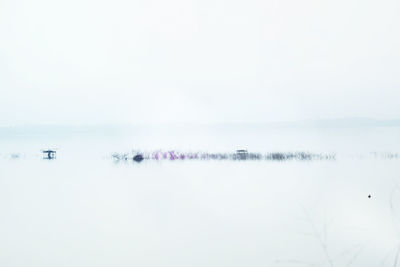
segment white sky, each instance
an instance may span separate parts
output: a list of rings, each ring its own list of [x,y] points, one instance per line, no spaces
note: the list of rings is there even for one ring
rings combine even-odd
[[[0,0],[0,125],[9,125],[45,123],[72,124],[157,122],[259,122],[347,117],[369,117],[385,119],[400,118],[400,0],[336,0],[332,1],[314,0],[196,0],[149,0],[131,1],[71,0],[67,1],[39,0],[32,1]]]

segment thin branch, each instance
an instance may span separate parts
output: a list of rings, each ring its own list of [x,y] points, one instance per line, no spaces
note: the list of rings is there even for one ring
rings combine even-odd
[[[317,228],[309,215],[305,209],[303,209],[303,211],[305,215],[307,220],[311,226],[313,233],[314,236],[318,241],[324,253],[326,260],[330,267],[334,267],[332,258],[331,257],[328,250],[327,244],[323,237],[321,237],[320,233],[319,233]],[[326,227],[326,223],[324,223],[324,227]]]

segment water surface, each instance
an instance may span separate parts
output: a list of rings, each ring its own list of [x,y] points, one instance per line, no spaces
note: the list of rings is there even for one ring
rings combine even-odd
[[[162,129],[140,129],[123,133],[107,134],[98,133],[48,134],[2,136],[0,142],[0,266],[7,266],[269,266],[393,266],[400,241],[400,159],[389,159],[380,155],[400,153],[400,129],[395,127],[369,128],[271,129],[244,127],[240,128]],[[170,161],[115,164],[109,156],[114,152],[128,152],[132,149],[178,149],[189,151],[231,152],[243,148],[256,152],[287,151],[306,151],[320,153],[337,153],[336,161]],[[57,160],[43,160],[39,151],[50,147],[58,149]]]

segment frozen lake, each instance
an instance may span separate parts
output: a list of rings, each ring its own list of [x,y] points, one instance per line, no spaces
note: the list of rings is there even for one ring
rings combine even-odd
[[[22,132],[2,133],[0,141],[0,266],[52,267],[57,266],[186,266],[380,266],[394,266],[400,243],[400,158],[387,158],[400,153],[400,128],[393,127],[371,128],[329,128],[197,127],[178,127],[168,130],[159,128],[133,129],[124,132],[95,130],[67,133],[60,131],[48,134]],[[186,151],[231,152],[242,148],[261,153],[274,152],[306,151],[316,153],[336,153],[336,161],[205,161],[114,163],[110,156],[114,152],[128,152],[132,149],[178,149]],[[57,160],[43,160],[40,149],[57,148]]]

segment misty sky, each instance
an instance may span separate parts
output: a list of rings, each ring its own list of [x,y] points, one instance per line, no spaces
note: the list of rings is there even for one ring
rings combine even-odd
[[[0,0],[0,125],[41,124],[71,124],[167,122],[260,122],[351,117],[369,117],[381,119],[400,118],[400,0],[338,0],[332,1],[310,0],[196,0],[149,0],[129,1],[73,0],[65,1],[43,0],[30,1],[14,0]]]

